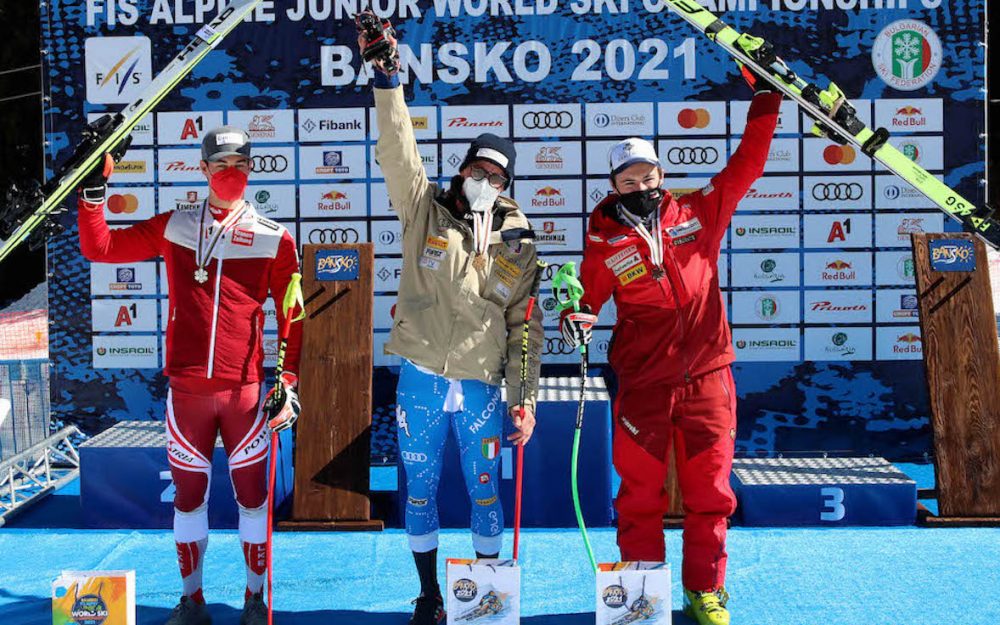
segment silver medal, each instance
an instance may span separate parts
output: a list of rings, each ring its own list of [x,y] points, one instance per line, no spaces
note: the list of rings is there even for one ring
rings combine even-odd
[[[199,284],[203,284],[208,281],[209,276],[207,271],[203,268],[198,268],[194,273],[194,278]]]

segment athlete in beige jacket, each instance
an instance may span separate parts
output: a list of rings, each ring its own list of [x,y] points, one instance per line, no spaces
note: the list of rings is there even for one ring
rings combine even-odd
[[[391,205],[402,223],[403,266],[392,332],[384,349],[403,358],[397,392],[398,438],[407,481],[406,529],[422,587],[411,622],[415,625],[437,624],[445,618],[436,572],[438,516],[435,498],[448,428],[454,431],[460,450],[462,468],[472,504],[471,524],[473,544],[478,557],[496,557],[502,545],[503,515],[499,499],[498,467],[503,421],[499,384],[506,380],[514,431],[507,439],[522,445],[531,437],[542,339],[542,314],[536,306],[530,323],[529,362],[523,414],[517,403],[520,393],[521,331],[536,267],[536,251],[529,223],[514,201],[498,195],[509,186],[516,154],[511,141],[487,133],[475,139],[448,190],[428,180],[416,145],[411,118],[396,76],[387,75],[382,64],[376,60],[375,97],[379,135],[375,156],[385,175]],[[363,36],[359,41],[362,51],[367,43]]]

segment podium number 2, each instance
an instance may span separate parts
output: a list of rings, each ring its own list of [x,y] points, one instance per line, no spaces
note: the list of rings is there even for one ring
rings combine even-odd
[[[166,487],[161,494],[160,499],[162,503],[173,503],[176,488],[172,480],[171,472],[168,470],[166,471],[160,471],[159,476],[161,481],[167,481],[168,483]]]
[[[820,517],[821,521],[838,521],[844,518],[846,514],[846,509],[843,504],[844,496],[844,492],[841,488],[831,487],[821,489],[821,495],[823,499],[824,508],[821,512]]]

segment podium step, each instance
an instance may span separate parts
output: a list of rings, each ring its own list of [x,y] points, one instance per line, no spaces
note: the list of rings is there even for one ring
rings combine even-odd
[[[734,460],[732,482],[739,503],[736,518],[742,526],[873,526],[910,525],[916,521],[917,489],[915,482],[883,458],[747,458]]]

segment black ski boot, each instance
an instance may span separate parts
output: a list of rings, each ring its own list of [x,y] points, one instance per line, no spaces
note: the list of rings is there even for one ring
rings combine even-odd
[[[438,625],[445,622],[446,615],[443,600],[439,593],[429,597],[422,594],[412,602],[416,605],[413,615],[409,621],[409,625]]]
[[[170,618],[166,621],[164,625],[211,625],[212,621],[205,605],[197,602],[184,595],[178,604],[171,613]]]

